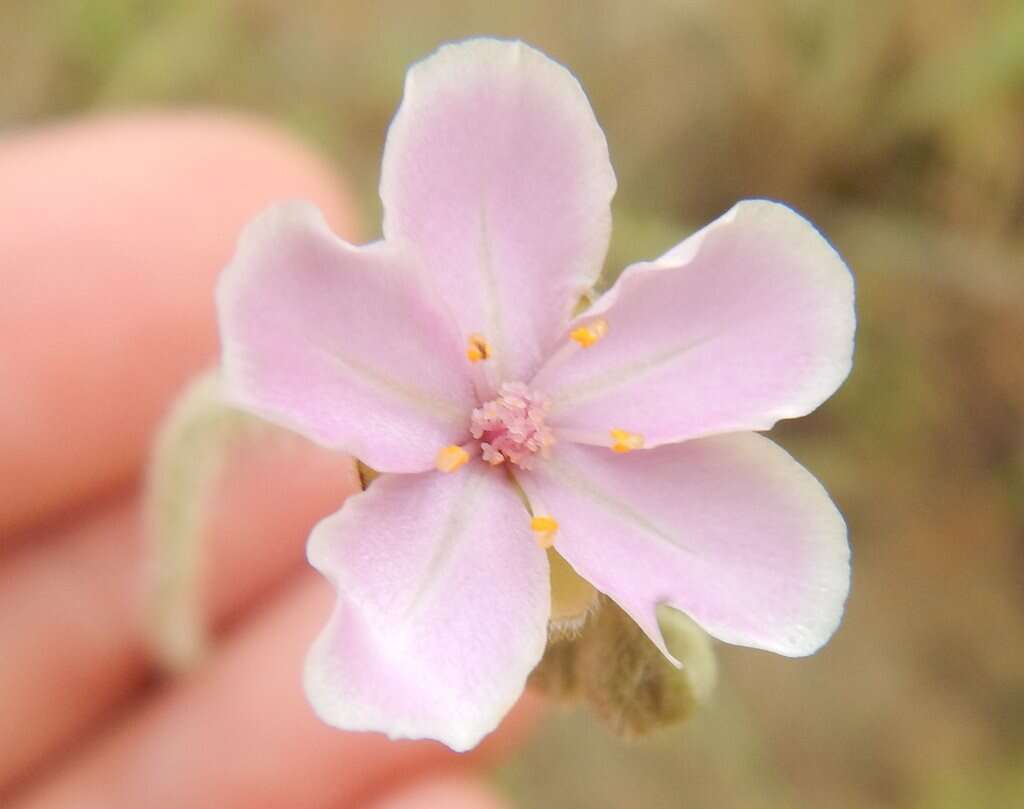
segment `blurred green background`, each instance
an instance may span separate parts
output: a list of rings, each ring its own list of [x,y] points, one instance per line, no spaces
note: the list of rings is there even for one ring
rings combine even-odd
[[[4,0],[0,5],[0,128],[13,128],[89,111],[146,106],[216,105],[273,119],[330,155],[355,188],[367,224],[380,221],[375,193],[383,135],[399,100],[405,68],[444,41],[478,33],[523,38],[569,66],[579,76],[607,133],[620,185],[607,280],[627,262],[656,255],[742,197],[767,196],[792,203],[823,228],[853,268],[858,281],[860,332],[854,373],[838,395],[810,418],[781,426],[774,435],[825,482],[850,522],[855,577],[847,617],[835,640],[813,659],[796,661],[720,646],[721,682],[713,701],[685,726],[640,742],[617,741],[583,711],[554,711],[532,744],[494,776],[521,807],[678,809],[902,807],[1024,807],[1024,44],[1024,1],[994,0],[671,0],[513,3],[194,0],[149,3],[126,0]]]

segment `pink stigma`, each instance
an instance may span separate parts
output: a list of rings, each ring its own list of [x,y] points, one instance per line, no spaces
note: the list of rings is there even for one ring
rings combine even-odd
[[[550,402],[541,394],[529,390],[525,384],[518,382],[508,382],[501,385],[498,397],[473,410],[471,421],[471,435],[480,442],[481,457],[493,466],[509,461],[525,469],[531,468],[537,454],[546,457],[548,449],[554,442],[554,437],[544,423],[545,416],[550,407]]]

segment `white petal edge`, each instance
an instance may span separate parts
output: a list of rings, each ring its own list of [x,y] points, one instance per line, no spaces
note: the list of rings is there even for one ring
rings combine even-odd
[[[476,402],[468,367],[452,322],[430,302],[408,257],[383,242],[358,247],[347,244],[331,232],[319,210],[307,202],[287,202],[273,206],[250,223],[242,234],[236,254],[219,279],[216,294],[222,346],[221,374],[226,395],[236,404],[302,434],[323,445],[358,457],[380,471],[414,472],[432,468],[438,449],[467,438],[469,413]]]
[[[550,581],[547,556],[534,543],[525,506],[505,476],[477,461],[456,472],[383,476],[316,527],[307,546],[310,560],[338,589],[338,605],[330,621],[309,652],[305,673],[305,691],[317,714],[327,723],[346,730],[383,732],[393,739],[433,738],[460,752],[471,748],[496,727],[521,694],[527,678],[545,651],[550,603]]]
[[[780,419],[803,416],[815,409],[836,390],[851,370],[855,327],[853,278],[842,259],[812,224],[787,206],[764,200],[749,200],[740,203],[657,260],[630,266],[610,291],[572,324],[571,328],[603,318],[608,333],[592,348],[568,347],[548,361],[531,384],[553,397],[550,422],[582,442],[608,446],[611,427],[642,433],[649,447],[722,433],[769,429]]]
[[[671,659],[658,627],[656,609],[661,603],[683,611],[711,635],[722,641],[795,657],[813,654],[831,637],[841,620],[849,588],[849,549],[845,522],[821,484],[782,448],[757,433],[735,433],[618,456],[602,448],[573,445],[558,447],[549,462],[519,479],[529,498],[541,501],[561,526],[554,546],[581,576],[615,600]]]
[[[590,290],[602,269],[611,229],[610,201],[617,187],[606,140],[579,81],[566,68],[523,42],[481,38],[446,45],[408,70],[402,102],[388,133],[379,190],[384,207],[384,238],[415,251],[428,278],[467,334],[482,333],[494,347],[493,365],[502,380],[525,380],[532,376],[554,344],[582,294]]]

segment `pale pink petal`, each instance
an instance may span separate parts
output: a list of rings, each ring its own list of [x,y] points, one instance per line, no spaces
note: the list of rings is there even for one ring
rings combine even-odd
[[[610,201],[616,186],[605,139],[581,86],[565,68],[523,43],[477,39],[446,46],[408,71],[402,103],[390,129],[384,153],[380,194],[385,208],[384,233],[388,241],[412,246],[434,286],[460,322],[464,337],[479,332],[492,344],[498,379],[525,380],[533,374],[564,327],[582,293],[595,282],[606,252],[610,228]]]
[[[304,202],[278,205],[255,220],[244,232],[235,257],[220,278],[217,295],[222,344],[222,371],[228,392],[238,404],[296,430],[325,445],[345,451],[382,471],[409,472],[432,468],[438,449],[468,437],[468,419],[475,401],[463,349],[452,321],[430,305],[417,276],[395,250],[381,243],[360,247],[349,246],[330,232],[320,212]]]
[[[504,474],[476,461],[456,472],[382,477],[315,528],[308,547],[310,561],[332,581],[339,593],[338,607],[309,654],[305,678],[308,697],[323,720],[342,729],[380,731],[394,738],[433,738],[458,751],[469,749],[494,728],[522,692],[526,678],[545,650],[550,602],[548,560],[533,539],[525,506]]]
[[[617,456],[602,448],[560,444],[550,459],[519,479],[531,500],[537,502],[560,523],[554,546],[578,573],[620,604],[665,652],[654,611],[662,602],[684,611],[713,636],[724,641],[793,656],[809,655],[826,642],[839,624],[849,586],[849,554],[844,521],[820,484],[782,449],[757,433],[736,433]]]
[[[568,341],[530,384],[553,398],[549,422],[581,442],[610,445],[609,430],[616,428],[642,434],[648,447],[716,433],[768,429],[779,419],[806,415],[831,395],[847,376],[851,366],[855,324],[853,278],[837,253],[810,223],[785,206],[767,201],[745,201],[656,261],[631,266],[612,289],[573,325],[585,325],[601,318],[608,326],[603,339],[586,349]]]

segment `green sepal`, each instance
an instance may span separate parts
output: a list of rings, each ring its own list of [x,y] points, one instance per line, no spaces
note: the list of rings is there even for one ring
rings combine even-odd
[[[717,677],[717,666],[710,638],[685,615],[668,607],[658,608],[659,624],[669,650],[683,665],[678,669],[650,640],[633,620],[609,599],[602,597],[600,605],[576,639],[553,639],[530,679],[531,685],[555,699],[583,701],[616,734],[628,737],[641,736],[682,722],[710,697]]]
[[[149,566],[145,610],[146,632],[155,656],[163,665],[176,670],[189,669],[202,659],[207,646],[207,628],[202,611],[200,587],[204,570],[203,538],[209,500],[229,450],[236,445],[275,428],[254,416],[228,404],[223,398],[216,373],[211,371],[196,377],[173,404],[160,428],[149,463],[145,502],[145,513]]]

